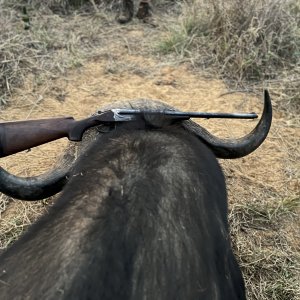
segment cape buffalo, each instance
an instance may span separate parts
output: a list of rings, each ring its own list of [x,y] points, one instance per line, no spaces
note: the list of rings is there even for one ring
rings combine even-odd
[[[245,289],[242,275],[231,248],[227,216],[227,200],[224,176],[216,158],[238,158],[251,153],[265,140],[271,124],[272,112],[269,94],[265,92],[264,110],[260,121],[251,133],[237,140],[220,140],[192,121],[156,125],[158,121],[145,119],[140,122],[125,123],[109,128],[100,127],[89,130],[80,146],[73,145],[53,172],[33,178],[19,178],[0,168],[0,191],[14,197],[28,200],[41,199],[63,191],[48,212],[0,257],[0,299],[100,299],[104,300],[113,299],[147,300],[186,299],[226,300],[245,299]],[[160,102],[138,101],[126,105],[135,108],[170,108]]]

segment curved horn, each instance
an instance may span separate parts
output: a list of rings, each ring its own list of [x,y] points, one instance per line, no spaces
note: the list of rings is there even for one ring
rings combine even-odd
[[[272,118],[272,109],[271,100],[269,94],[266,89],[264,92],[264,108],[261,119],[255,128],[247,135],[241,138],[232,140],[233,139],[220,139],[216,137],[211,134],[205,129],[195,123],[187,122],[184,127],[195,134],[211,149],[218,158],[225,158],[230,159],[239,158],[248,155],[259,147],[265,139],[268,133],[271,126]]]
[[[65,153],[61,158],[54,169],[51,171],[41,175],[33,177],[19,177],[11,174],[5,170],[0,166],[0,191],[8,196],[18,199],[23,200],[31,201],[40,200],[47,198],[54,195],[62,190],[64,186],[67,182],[73,166],[76,159],[74,154],[70,153]]]
[[[94,139],[93,133],[96,134],[93,130],[88,130],[83,137],[86,143],[74,144],[76,143],[70,143],[67,150],[58,161],[53,170],[41,175],[33,177],[19,177],[11,174],[2,168],[0,166],[0,191],[8,196],[22,200],[32,201],[44,199],[54,195],[62,190],[64,186],[68,181],[73,167],[77,159],[79,153],[84,152],[88,146],[88,142]]]
[[[59,159],[52,171],[46,173],[35,177],[19,177],[11,174],[2,168],[0,166],[0,192],[17,199],[30,201],[41,200],[54,195],[62,190],[64,186],[68,181],[74,165],[78,157],[78,154],[84,152],[89,145],[90,141],[94,140],[97,133],[95,130],[87,130],[83,138],[85,142],[81,143],[70,143],[67,149]]]
[[[49,173],[34,177],[30,177],[24,178],[13,175],[8,172],[1,167],[0,168],[0,192],[1,192],[11,197],[22,200],[34,201],[35,200],[41,200],[51,196],[61,191],[68,179],[69,170],[55,170]]]
[[[62,190],[64,186],[68,181],[74,165],[78,157],[78,153],[84,152],[88,146],[90,141],[95,138],[94,134],[97,134],[92,130],[88,130],[83,137],[85,143],[70,143],[67,149],[59,159],[52,171],[33,177],[19,177],[11,174],[2,168],[0,166],[0,192],[17,199],[30,201],[41,200],[54,195]]]

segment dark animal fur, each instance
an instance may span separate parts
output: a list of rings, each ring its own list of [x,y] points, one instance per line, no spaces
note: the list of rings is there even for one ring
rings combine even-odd
[[[100,299],[104,300],[113,299],[157,300],[176,299],[220,299],[224,300],[245,299],[244,285],[241,273],[232,252],[229,239],[227,215],[227,203],[224,176],[212,152],[196,138],[181,129],[172,127],[167,129],[155,130],[120,129],[98,138],[79,160],[70,181],[50,212],[36,224],[2,256],[0,266],[0,299]]]

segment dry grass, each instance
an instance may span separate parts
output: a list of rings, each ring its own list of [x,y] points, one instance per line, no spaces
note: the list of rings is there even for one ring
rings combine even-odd
[[[27,13],[25,16],[29,21],[30,26],[28,30],[24,30],[27,24],[24,20],[23,5],[12,2],[12,4],[1,4],[0,17],[0,106],[6,103],[16,88],[22,86],[29,76],[34,77],[34,81],[36,85],[44,84],[47,80],[55,78],[66,74],[68,70],[82,65],[84,60],[94,55],[95,46],[100,43],[103,32],[100,26],[96,26],[101,22],[108,22],[106,16],[103,12],[93,16],[92,18],[84,12],[71,14],[67,21],[63,15],[53,14],[51,10],[45,5],[38,11],[35,6],[27,6]],[[49,7],[55,2],[49,1]]]
[[[300,297],[300,193],[300,122],[292,116],[278,117],[283,114],[275,108],[275,115],[270,135],[268,137],[265,151],[259,151],[247,158],[246,162],[226,161],[222,163],[226,176],[230,202],[230,212],[229,216],[233,245],[243,272],[246,283],[248,299],[266,300],[270,299],[287,300],[291,299],[296,300]],[[264,165],[264,169],[259,166]]]
[[[34,205],[24,202],[20,206],[14,205],[15,203],[11,202],[8,197],[1,195],[0,200],[0,219],[7,220],[1,222],[0,239],[0,251],[7,248],[10,244],[14,242],[29,225],[40,217],[45,211],[45,202],[42,201],[34,204]],[[5,213],[6,217],[1,217],[1,213]]]
[[[204,67],[225,77],[228,83],[237,82],[249,91],[257,91],[257,83],[242,80],[262,75],[264,87],[270,87],[272,97],[276,96],[274,123],[268,139],[260,149],[245,159],[221,162],[226,175],[230,202],[230,218],[233,246],[243,270],[247,286],[248,299],[267,300],[298,300],[300,296],[300,238],[299,234],[300,218],[299,192],[300,188],[300,123],[299,116],[293,111],[299,104],[299,59],[295,56],[281,58],[276,51],[282,46],[290,44],[293,38],[297,46],[297,33],[293,23],[297,20],[286,13],[276,0],[269,8],[265,0],[245,17],[254,0],[243,2],[245,29],[233,38],[223,28],[238,27],[242,19],[231,20],[234,8],[240,1],[226,1],[226,9],[232,8],[219,21],[222,26],[217,27],[211,18],[219,15],[224,1],[207,2],[205,7],[217,6],[211,10],[198,10],[196,5],[204,5],[204,1],[195,1],[189,6],[184,6],[179,25],[167,13],[158,18],[158,28],[154,29],[134,22],[126,27],[121,27],[114,22],[114,14],[105,14],[101,7],[104,2],[96,1],[98,10],[97,14],[92,5],[81,11],[64,11],[64,1],[46,1],[29,1],[35,5],[40,2],[40,9],[27,8],[31,26],[30,30],[25,30],[20,7],[13,5],[0,10],[0,35],[0,94],[3,101],[12,101],[0,117],[8,120],[23,116],[44,117],[60,113],[75,114],[76,108],[81,113],[75,116],[80,119],[97,107],[99,100],[110,102],[114,99],[129,98],[138,95],[161,99],[186,110],[209,110],[209,104],[215,101],[234,111],[244,106],[236,107],[233,100],[234,94],[227,94],[223,100],[216,96],[227,91],[210,83],[205,84],[196,76],[186,73],[191,64],[194,71]],[[46,209],[44,203],[20,203],[1,195],[0,202],[0,248],[4,249],[32,222]],[[256,50],[252,46],[242,47],[243,43],[255,43],[255,36],[250,33],[255,27],[249,20],[260,12],[269,17],[277,9],[278,31],[277,37],[284,42],[272,46],[272,33],[277,30],[272,23],[256,32],[258,36],[263,35],[267,51]],[[12,158],[12,170],[17,174],[27,175],[21,167],[29,160],[35,172],[44,172],[46,156],[55,161],[56,154],[48,149],[43,152],[31,152],[31,154]],[[173,55],[162,57],[163,62],[152,61],[144,55],[151,53],[140,48],[150,47],[159,35],[164,36],[164,42],[159,43],[164,54],[174,50],[177,54],[175,61]],[[54,105],[49,105],[50,100],[46,97],[37,107],[35,100],[48,85]],[[203,26],[211,25],[214,34],[201,35]],[[249,94],[243,95],[243,103],[248,111]],[[217,132],[223,135],[230,126],[220,126]],[[25,85],[24,95],[16,87],[23,87],[23,82],[30,83]],[[169,1],[157,0],[156,5],[163,5]],[[76,73],[68,70],[84,65]],[[268,50],[277,55],[268,59]],[[281,2],[285,5],[297,2],[289,0]],[[21,107],[17,112],[12,109],[13,105]],[[266,24],[259,18],[256,24]],[[69,88],[65,81],[73,85],[73,90]],[[180,67],[182,60],[189,62]],[[287,21],[286,35],[283,29]],[[53,9],[61,14],[53,14]],[[241,129],[236,126],[230,130]],[[231,46],[224,49],[226,43]],[[62,111],[62,106],[69,108]]]
[[[277,201],[272,205],[269,203],[251,205],[243,204],[234,205],[230,214],[232,237],[234,241],[235,250],[238,254],[239,262],[242,268],[246,281],[247,287],[247,291],[249,299],[299,299],[300,293],[299,286],[300,264],[299,244],[293,243],[289,240],[291,232],[286,224],[297,223],[297,210],[299,213],[300,199],[300,198],[286,199],[277,204]],[[296,234],[296,227],[292,234]]]
[[[40,85],[52,78],[66,74],[68,70],[82,65],[85,60],[97,55],[97,47],[106,42],[103,36],[105,32],[99,24],[114,22],[114,15],[109,15],[105,12],[117,9],[119,0],[112,1],[106,0],[96,0],[92,2],[88,0],[77,0],[72,3],[76,5],[84,2],[86,5],[77,10],[65,0],[37,1],[38,0],[24,1],[3,0],[0,5],[0,106],[5,105],[16,88],[21,87],[29,76],[34,77],[35,85]],[[171,2],[167,0],[157,0],[156,3],[161,5]],[[26,14],[22,11],[26,6]],[[26,26],[30,27],[25,30]]]
[[[169,34],[158,45],[159,52],[167,54],[173,52],[182,57],[189,58],[194,67],[213,68],[218,75],[225,79],[230,86],[242,86],[253,90],[253,81],[266,81],[265,85],[269,87],[276,86],[280,99],[292,102],[294,107],[300,107],[300,2],[296,0],[280,1],[266,0],[262,1],[254,0],[247,1],[235,0],[226,1],[218,0],[209,1],[205,0],[193,0],[184,2],[182,15],[179,22],[174,23],[169,29]],[[284,86],[279,92],[278,88],[278,81],[285,81]]]

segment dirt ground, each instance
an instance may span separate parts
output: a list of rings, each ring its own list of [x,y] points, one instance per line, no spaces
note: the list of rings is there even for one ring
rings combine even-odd
[[[25,85],[11,100],[11,104],[0,112],[0,120],[5,121],[64,116],[72,116],[78,119],[84,118],[109,103],[120,100],[140,98],[161,100],[183,111],[257,112],[261,116],[263,100],[261,95],[246,93],[230,93],[222,81],[206,76],[199,71],[193,70],[189,64],[180,63],[170,58],[162,58],[151,53],[149,41],[153,40],[158,30],[146,24],[134,22],[126,26],[115,25],[109,29],[115,34],[113,38],[107,33],[103,38],[103,43],[99,48],[98,54],[79,68],[70,71],[66,77],[53,79],[45,85],[36,86],[29,77]],[[274,117],[270,134],[261,147],[252,154],[242,159],[226,161],[219,160],[226,174],[231,214],[231,220],[239,212],[239,208],[260,207],[264,204],[271,207],[280,209],[284,201],[299,198],[300,186],[300,123],[298,119],[287,116],[283,111],[279,111],[274,102]],[[51,168],[67,144],[67,140],[61,140],[1,160],[1,166],[16,175],[25,176],[37,175]],[[0,247],[4,248],[23,230],[24,226],[44,212],[45,203],[29,204],[2,197],[0,226],[2,229]],[[256,225],[250,228],[245,227],[243,232],[239,235],[239,239],[247,244],[253,238],[266,250],[274,245],[268,245],[268,237],[277,235],[275,231],[288,232],[287,242],[293,250],[300,251],[299,217],[294,217],[278,228],[266,230]],[[219,137],[233,138],[242,136],[252,130],[258,121],[250,120],[196,120],[203,126]],[[147,43],[146,51],[138,51],[139,47],[143,47]],[[236,241],[235,246],[239,253],[240,243]],[[237,209],[234,213],[231,209],[234,205]],[[12,234],[12,222],[16,233]],[[11,239],[6,238],[11,235]]]

